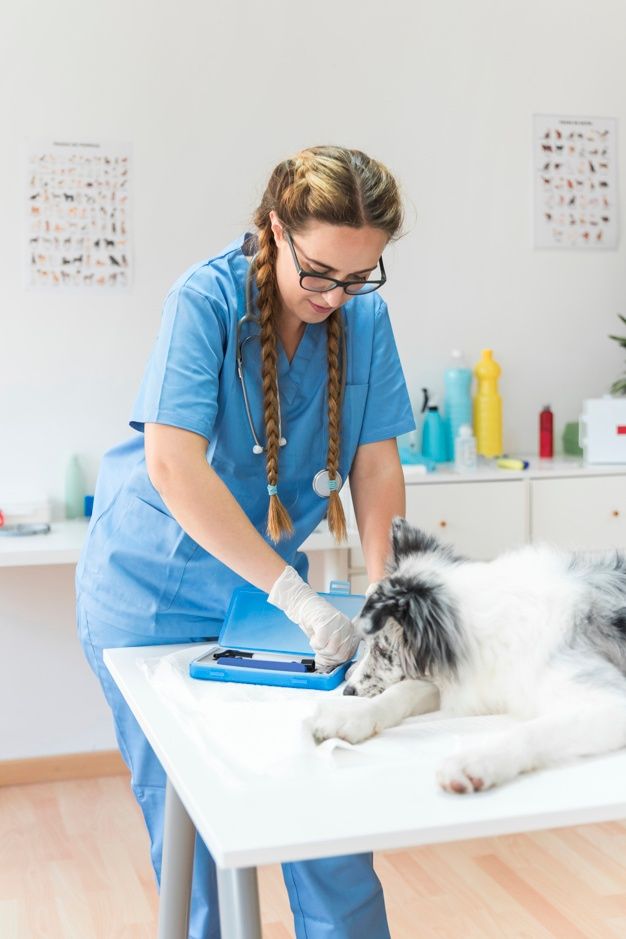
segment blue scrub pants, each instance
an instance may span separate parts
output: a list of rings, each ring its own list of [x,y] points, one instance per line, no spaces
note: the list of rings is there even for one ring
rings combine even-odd
[[[283,864],[283,873],[293,914],[297,939],[390,939],[381,886],[375,873],[371,853]],[[106,648],[154,644],[154,638],[121,630],[88,615],[79,601],[77,615],[79,636],[89,663],[99,680],[113,714],[118,745],[131,774],[131,786],[144,815],[151,841],[151,857],[158,884],[160,878],[166,777],[161,765],[102,661],[102,650]],[[216,874],[213,859],[201,839],[196,834],[190,917],[189,939],[220,939]],[[185,637],[159,638],[159,643],[184,642]]]

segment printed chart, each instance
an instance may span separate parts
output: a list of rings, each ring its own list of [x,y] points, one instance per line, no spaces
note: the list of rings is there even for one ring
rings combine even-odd
[[[616,148],[617,120],[610,118],[578,117],[535,115],[533,131],[534,213],[534,247],[582,248],[587,249],[616,248],[618,243],[618,209]]]
[[[127,289],[131,282],[130,226],[130,187],[131,165],[129,144],[52,142],[29,144],[27,154],[27,202],[26,207],[28,240],[26,282],[28,287],[79,288],[94,290]]]

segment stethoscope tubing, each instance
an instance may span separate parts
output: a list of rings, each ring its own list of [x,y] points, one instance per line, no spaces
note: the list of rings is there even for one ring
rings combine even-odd
[[[255,429],[248,396],[245,377],[243,361],[243,348],[246,342],[258,338],[258,335],[244,337],[242,341],[237,343],[237,371],[241,384],[245,409],[248,422],[254,441],[253,453],[258,454],[264,453],[264,448],[261,444]],[[277,382],[278,424],[279,422],[279,446],[285,446],[287,442],[282,433],[282,411],[280,397],[280,391]]]
[[[259,325],[258,317],[252,313],[252,287],[254,272],[254,264],[252,261],[246,279],[245,311],[243,316],[237,321],[236,334],[236,365],[238,377],[241,385],[245,411],[250,430],[254,441],[253,452],[259,455],[266,451],[261,443],[254,425],[246,383],[243,352],[245,344],[251,340],[260,338],[259,334],[251,335],[241,339],[241,331],[245,323],[251,323]],[[313,490],[321,497],[327,497],[330,493],[328,469],[321,469],[315,475],[312,482]],[[340,397],[340,410],[343,402],[346,380],[346,344],[345,328],[342,332],[341,378]],[[282,433],[282,412],[278,382],[276,382],[277,392],[279,435],[280,447],[285,446],[287,442]],[[340,489],[343,481],[338,471],[335,478]]]

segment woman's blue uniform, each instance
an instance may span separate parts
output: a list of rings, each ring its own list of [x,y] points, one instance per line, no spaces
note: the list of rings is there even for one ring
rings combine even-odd
[[[131,771],[133,789],[143,811],[152,842],[152,860],[158,879],[160,875],[165,777],[162,768],[102,662],[102,648],[197,641],[217,636],[232,593],[244,581],[190,538],[174,520],[147,476],[142,432],[104,454],[100,469],[88,537],[77,570],[77,614],[80,639],[113,711],[119,748]],[[244,235],[215,257],[194,266],[178,280],[166,298],[161,328],[131,414],[131,427],[141,432],[146,422],[167,424],[198,433],[209,441],[207,459],[240,504],[255,528],[265,537],[268,498],[264,455],[253,454],[253,441],[236,368],[237,322],[244,314],[251,237]],[[315,494],[311,480],[326,464],[328,438],[326,384],[327,372],[326,325],[309,323],[290,364],[279,342],[278,369],[283,435],[288,439],[279,456],[279,494],[293,521],[294,533],[273,547],[307,579],[307,557],[297,549],[324,517],[328,501]],[[415,428],[409,400],[384,301],[376,293],[352,298],[343,306],[347,348],[347,378],[342,411],[340,473],[345,481],[359,445],[398,436]],[[283,868],[299,939],[385,939],[388,935],[382,894],[369,854],[287,864]],[[216,939],[220,936],[214,864],[203,842],[196,840],[189,939]],[[254,338],[243,345],[246,387],[257,435],[264,440],[259,340]],[[258,334],[258,326],[247,321],[240,330],[239,341]]]

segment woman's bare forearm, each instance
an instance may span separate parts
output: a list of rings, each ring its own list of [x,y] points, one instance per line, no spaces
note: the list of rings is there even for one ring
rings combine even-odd
[[[228,488],[206,461],[206,441],[194,434],[176,428],[146,424],[146,456],[150,480],[173,516],[187,534],[203,548],[250,583],[268,592],[287,564],[265,541],[254,527]]]
[[[404,478],[398,455],[395,439],[360,447],[350,475],[351,494],[368,575],[370,583],[381,579],[385,572],[385,563],[390,553],[390,538],[391,522],[394,516],[405,514],[406,499]]]

